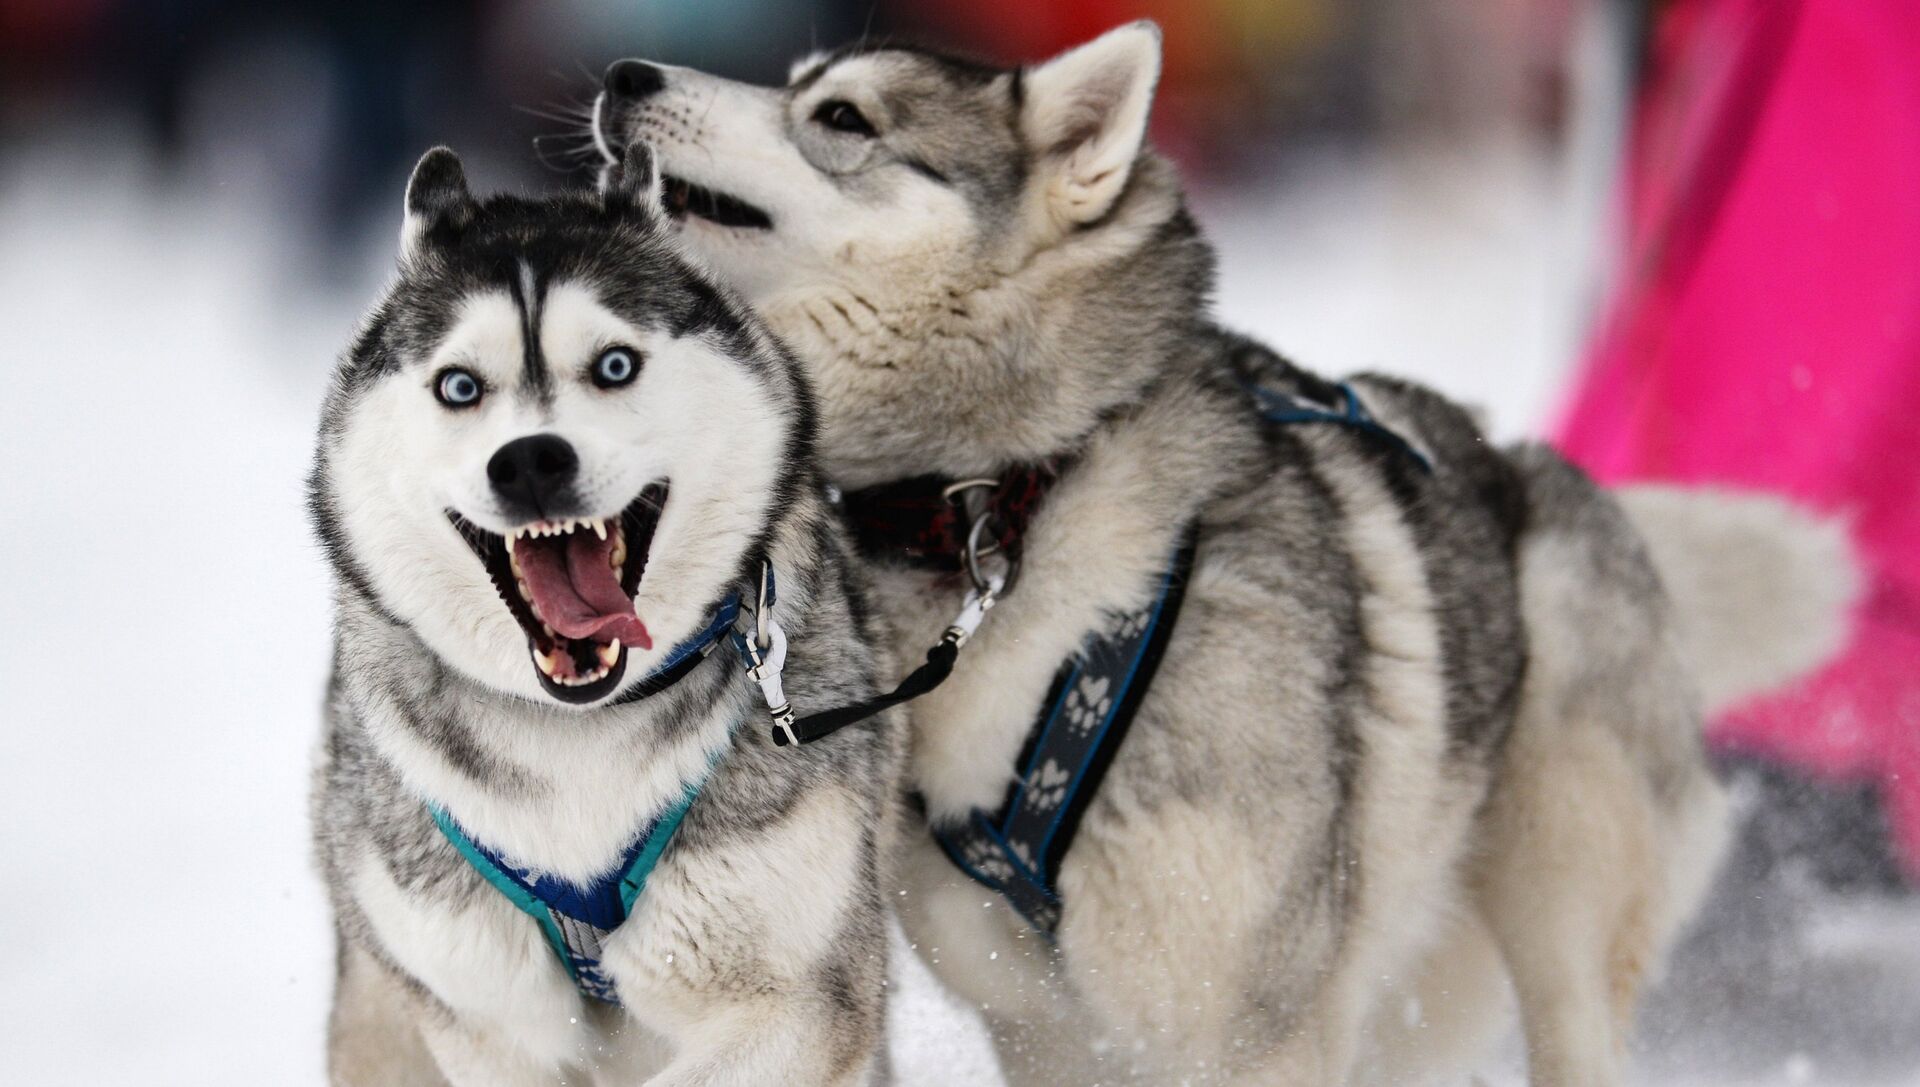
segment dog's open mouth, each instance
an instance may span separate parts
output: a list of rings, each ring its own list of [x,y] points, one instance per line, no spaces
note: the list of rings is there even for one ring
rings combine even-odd
[[[758,207],[736,197],[699,186],[673,176],[664,176],[663,181],[663,201],[668,214],[677,220],[690,215],[724,227],[763,230],[770,230],[773,225],[770,215]]]
[[[594,702],[611,693],[622,680],[629,646],[650,649],[653,643],[644,622],[636,615],[633,598],[645,570],[650,544],[668,493],[665,483],[648,486],[620,515],[611,518],[544,521],[518,527],[510,538],[492,534],[449,511],[449,518],[484,563],[503,601],[527,634],[533,663],[543,688],[560,701],[578,704]]]

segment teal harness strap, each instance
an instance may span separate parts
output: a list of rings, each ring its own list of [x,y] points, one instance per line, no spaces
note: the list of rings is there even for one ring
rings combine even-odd
[[[498,852],[475,842],[441,806],[427,805],[436,825],[465,860],[513,905],[534,919],[571,980],[586,997],[618,1006],[617,988],[600,963],[606,939],[627,919],[661,857],[719,761],[717,752],[700,778],[687,784],[680,798],[651,820],[607,874],[584,886],[516,867]]]
[[[470,840],[445,809],[435,804],[429,804],[428,809],[440,830],[461,855],[478,871],[481,876],[520,910],[536,920],[548,942],[567,970],[569,977],[578,980],[575,968],[564,938],[546,906],[535,896],[506,874],[505,870]]]

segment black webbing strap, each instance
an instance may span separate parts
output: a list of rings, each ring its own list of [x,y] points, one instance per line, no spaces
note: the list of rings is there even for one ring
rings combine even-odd
[[[925,694],[940,685],[951,674],[959,647],[959,638],[950,632],[926,652],[925,662],[906,677],[892,692],[848,706],[838,707],[798,718],[790,728],[800,745],[810,743]],[[772,735],[775,746],[788,746],[788,740],[783,728],[774,728]]]

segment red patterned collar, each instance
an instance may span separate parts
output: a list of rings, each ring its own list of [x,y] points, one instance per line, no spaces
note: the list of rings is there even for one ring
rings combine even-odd
[[[963,485],[970,482],[932,475],[909,478],[845,493],[841,499],[857,546],[867,558],[894,561],[948,573],[964,571],[967,540],[975,518],[983,512],[990,515],[985,531],[989,540],[1017,560],[1029,522],[1062,470],[1054,461],[1015,466],[971,489]]]

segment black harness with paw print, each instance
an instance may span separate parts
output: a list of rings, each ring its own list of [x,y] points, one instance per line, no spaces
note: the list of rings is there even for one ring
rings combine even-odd
[[[962,826],[935,829],[934,835],[954,863],[975,880],[1001,893],[1042,934],[1051,939],[1061,917],[1056,878],[1085,810],[1091,804],[1151,682],[1177,620],[1194,557],[1194,532],[1189,528],[1163,576],[1156,597],[1144,608],[1118,616],[1106,629],[1091,633],[1080,652],[1061,665],[1017,764],[1022,770],[997,811],[974,810]]]
[[[1194,559],[1196,532],[1188,526],[1150,604],[1095,631],[1058,671],[1017,763],[1019,771],[997,811],[973,810],[962,825],[932,831],[950,859],[970,877],[1002,894],[1050,942],[1060,922],[1061,901],[1056,884],[1060,867],[1147,690],[1176,624]],[[975,585],[966,611],[920,669],[930,680],[903,684],[912,694],[888,697],[892,705],[938,684],[996,596],[1011,589],[1026,524],[1064,468],[1057,460],[1011,469],[1000,477],[959,480],[922,476],[846,494],[843,503],[862,553],[884,562],[902,562],[952,575],[969,571]],[[1422,447],[1376,420],[1352,385],[1317,379],[1257,345],[1244,345],[1236,364],[1253,408],[1269,426],[1331,425],[1356,433],[1387,457],[1407,459],[1427,475],[1436,471],[1433,459]],[[873,711],[864,705],[851,711],[824,714],[806,736],[817,737]],[[990,582],[980,574],[979,558],[996,554],[1005,559],[1004,578]]]

